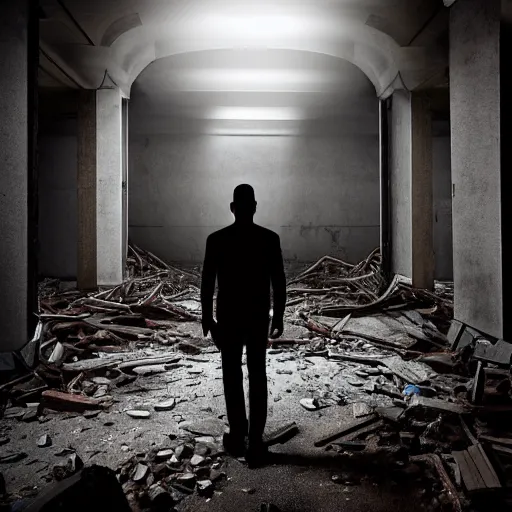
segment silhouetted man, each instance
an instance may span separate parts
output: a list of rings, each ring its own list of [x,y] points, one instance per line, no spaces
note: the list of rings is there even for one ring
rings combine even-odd
[[[235,188],[230,208],[235,217],[233,224],[210,235],[207,240],[201,287],[202,317],[203,332],[205,336],[210,332],[215,343],[221,352],[225,400],[230,431],[224,438],[224,448],[234,456],[245,455],[248,463],[253,466],[261,463],[267,453],[262,441],[267,415],[266,351],[268,340],[270,316],[270,285],[274,296],[271,337],[275,339],[282,335],[286,295],[286,284],[279,235],[255,224],[253,220],[257,205],[252,186],[244,184]],[[246,348],[249,382],[249,423],[246,414],[243,385],[242,354],[244,344]],[[213,299],[216,277],[218,286],[216,318],[217,322],[213,319]],[[248,434],[248,446],[245,452],[245,439]]]

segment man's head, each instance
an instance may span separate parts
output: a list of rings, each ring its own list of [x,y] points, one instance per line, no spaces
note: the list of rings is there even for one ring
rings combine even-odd
[[[237,220],[252,220],[256,210],[257,203],[255,199],[254,189],[249,184],[243,184],[236,187],[233,194],[233,201],[230,206],[231,211]]]

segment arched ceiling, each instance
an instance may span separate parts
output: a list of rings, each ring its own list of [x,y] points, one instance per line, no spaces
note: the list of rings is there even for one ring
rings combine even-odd
[[[156,123],[159,118],[166,124],[170,119],[188,124],[188,120],[227,120],[241,119],[257,121],[281,121],[285,123],[327,118],[343,115],[345,119],[355,116],[373,123],[378,110],[374,87],[362,71],[350,62],[321,54],[286,50],[210,50],[188,54],[181,54],[156,60],[139,75],[132,88],[130,117],[139,123],[141,119]]]
[[[43,16],[41,23],[41,62],[48,85],[59,81],[74,87],[98,88],[106,71],[128,97],[133,84],[146,67],[159,59],[202,67],[202,79],[219,85],[219,68],[226,70],[224,81],[238,69],[267,69],[263,52],[268,56],[268,78],[274,75],[276,88],[284,78],[277,68],[278,55],[287,55],[295,59],[294,74],[299,81],[301,66],[306,74],[312,54],[347,61],[358,67],[372,83],[378,96],[387,94],[397,87],[415,88],[446,67],[446,53],[438,39],[447,31],[447,10],[439,0],[208,0],[41,0]],[[223,56],[222,67],[201,64],[198,55]],[[321,82],[330,82],[334,71],[328,66],[317,70],[316,79]],[[243,58],[244,49],[248,59],[259,57],[258,65]],[[190,70],[183,76],[182,81],[190,80]],[[209,69],[212,73],[209,79],[205,74]]]

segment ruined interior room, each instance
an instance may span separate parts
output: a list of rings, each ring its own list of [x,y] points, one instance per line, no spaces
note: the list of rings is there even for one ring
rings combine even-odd
[[[511,0],[210,0],[3,0],[0,9],[0,509],[11,512],[120,511],[402,512],[414,506],[429,512],[504,511],[512,509],[512,333],[507,313],[510,300],[506,188],[512,156],[508,56],[512,5]],[[227,355],[227,324],[240,339],[263,336],[267,394],[265,427],[259,439],[251,433],[254,415],[239,440],[240,454],[230,446],[236,431],[228,405]],[[243,255],[220,243],[210,259],[214,239],[230,225],[253,231],[252,217],[268,240],[279,241],[267,279],[272,286],[268,331],[259,330],[254,311],[259,275]],[[221,319],[222,281],[219,272],[212,298],[205,292],[208,273],[228,251],[231,264],[222,266],[243,293],[230,322]],[[249,342],[240,362],[246,403],[256,404],[251,356]],[[237,189],[252,186],[246,225]],[[276,271],[286,278],[282,313]],[[261,262],[271,249],[261,248]]]

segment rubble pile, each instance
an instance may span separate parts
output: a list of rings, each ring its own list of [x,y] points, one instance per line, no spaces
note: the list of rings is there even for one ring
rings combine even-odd
[[[449,303],[449,294],[441,299],[430,293],[431,306],[412,309],[410,304],[364,317],[352,312],[340,320],[296,312],[296,321],[309,328],[313,335],[296,352],[303,358],[322,357],[339,363],[346,385],[336,393],[341,402],[353,406],[353,422],[333,429],[332,433],[316,441],[315,446],[337,452],[366,474],[378,459],[380,471],[384,466],[379,454],[395,462],[395,468],[406,463],[431,467],[442,486],[431,510],[461,510],[482,500],[495,500],[496,510],[512,505],[512,493],[506,491],[512,484],[512,438],[510,424],[512,417],[511,371],[512,345],[502,340],[489,340],[470,328],[453,320],[446,335],[437,329],[432,316],[441,307],[446,308]],[[308,411],[318,410],[327,405],[316,393],[316,397],[301,399],[301,405]]]
[[[134,512],[144,509],[159,510],[168,510],[189,495],[195,492],[206,498],[213,496],[216,488],[226,477],[226,473],[222,471],[223,463],[222,439],[206,436],[175,439],[166,446],[155,449],[148,453],[137,454],[126,462],[118,471],[118,478]]]
[[[512,415],[511,378],[512,345],[503,340],[490,339],[453,319],[453,285],[436,282],[435,292],[414,289],[408,281],[395,275],[390,281],[380,271],[380,255],[377,249],[356,266],[327,255],[289,280],[284,337],[269,341],[269,357],[276,355],[276,372],[298,381],[301,408],[306,416],[327,407],[352,406],[352,422],[334,426],[330,434],[316,440],[315,446],[343,458],[345,466],[354,468],[352,475],[333,475],[333,481],[346,485],[349,480],[386,468],[385,477],[403,471],[419,479],[432,475],[432,509],[460,511],[484,496],[508,500],[506,489],[512,477],[512,437],[509,426]],[[41,282],[39,324],[35,339],[38,346],[38,366],[25,375],[0,386],[3,418],[45,422],[45,410],[71,412],[91,419],[115,404],[117,393],[129,393],[141,377],[147,383],[172,370],[176,380],[167,380],[159,401],[151,407],[156,411],[171,411],[178,401],[170,397],[167,383],[190,379],[186,386],[198,386],[205,372],[186,363],[209,363],[196,356],[217,350],[200,332],[199,269],[187,270],[168,265],[152,254],[131,244],[127,278],[121,286],[87,294],[56,280]],[[194,492],[209,499],[224,477],[221,433],[196,437],[184,434],[182,424],[166,446],[132,456],[118,471],[118,477],[134,510],[156,509],[172,506]],[[271,443],[284,442],[299,431],[294,422],[279,429]],[[129,417],[142,420],[153,415],[145,408],[123,411]],[[54,471],[51,478],[58,479],[76,466],[75,460]],[[331,374],[328,383],[318,377],[323,361]],[[37,446],[44,448],[53,444],[48,435],[38,437]],[[27,454],[7,454],[4,463],[13,463],[9,457],[25,458]],[[0,445],[10,442],[0,430]],[[283,397],[274,394],[274,403]]]

